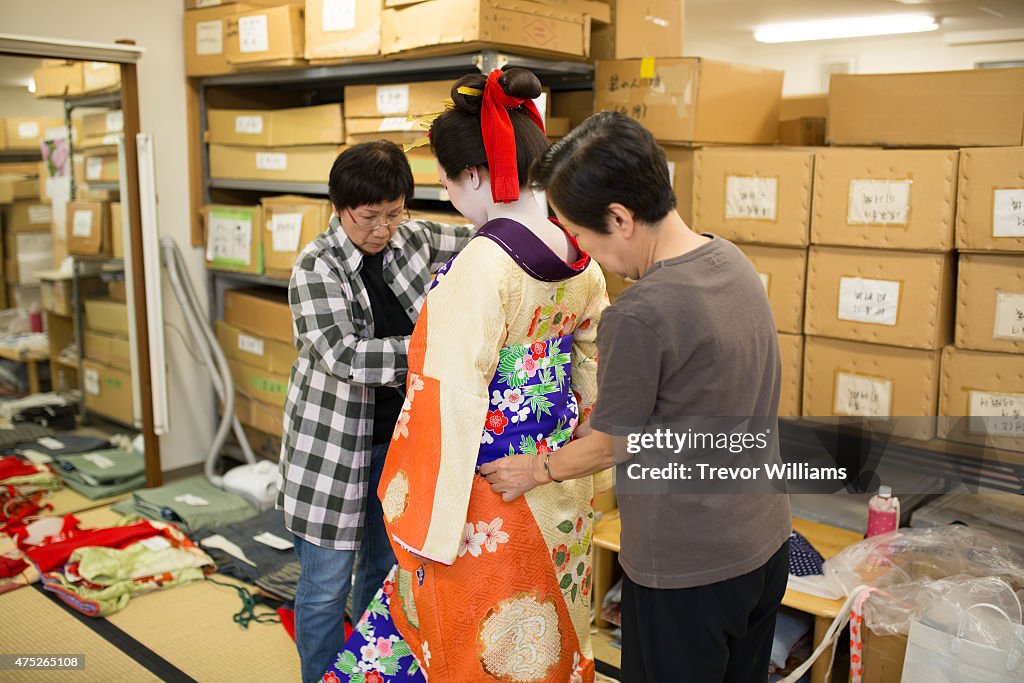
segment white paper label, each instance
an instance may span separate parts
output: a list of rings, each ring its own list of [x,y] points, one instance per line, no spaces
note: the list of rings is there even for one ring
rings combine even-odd
[[[415,122],[407,120],[407,117],[388,117],[383,119],[379,125],[378,130],[380,132],[408,131],[412,130]]]
[[[221,4],[221,0],[196,0],[196,8],[204,8],[218,6]]]
[[[52,437],[45,437],[37,439],[37,443],[41,446],[50,450],[62,450],[66,447],[64,443]]]
[[[977,391],[969,391],[969,418],[986,418],[982,420],[970,420],[970,431],[992,435],[1007,436],[1024,436],[1024,394],[1016,393],[993,393]]]
[[[256,166],[258,170],[273,171],[282,171],[287,169],[287,153],[282,153],[259,152],[256,156]]]
[[[224,261],[243,263],[247,266],[251,265],[251,253],[253,225],[251,218],[247,220],[230,216],[211,214],[208,218],[207,225],[208,235],[207,260],[211,262]]]
[[[108,112],[105,118],[106,128],[106,132],[111,133],[121,132],[123,129],[123,112],[117,109],[116,111]]]
[[[262,357],[264,354],[264,340],[243,334],[238,334],[238,346],[239,350]]]
[[[88,394],[96,396],[100,396],[100,387],[99,374],[97,370],[89,368],[87,368],[84,373],[85,389]]]
[[[240,53],[254,53],[269,51],[269,42],[268,19],[267,15],[257,15],[238,18]]]
[[[279,213],[272,216],[270,223],[270,229],[272,233],[272,251],[277,253],[298,251],[303,221],[303,213]]]
[[[258,135],[263,133],[263,115],[238,115],[235,120],[235,134],[251,134]]]
[[[676,163],[673,161],[667,161],[667,164],[670,181],[670,185],[674,185],[674,179],[676,167]]]
[[[40,127],[38,122],[32,121],[27,122],[20,122],[17,126],[17,134],[20,139],[33,139],[40,136]]]
[[[293,543],[269,532],[263,532],[253,537],[253,540],[260,543],[279,550],[288,550],[294,547]]]
[[[1005,339],[1016,341],[1024,341],[1024,292],[1007,292],[996,290],[994,338]]]
[[[140,545],[154,552],[160,552],[169,549],[173,546],[168,539],[162,536],[153,536],[139,541]]]
[[[103,171],[103,159],[100,157],[90,157],[86,159],[86,180],[97,180],[101,179]]]
[[[850,181],[847,223],[851,225],[907,225],[909,221],[912,179],[894,180],[881,180],[855,179]]]
[[[174,502],[179,502],[191,506],[208,506],[209,502],[203,498],[190,493],[179,495],[174,498]]]
[[[20,453],[32,463],[38,465],[46,464],[52,462],[53,458],[46,454],[30,449],[24,449],[19,451]]]
[[[725,219],[749,219],[775,221],[777,217],[777,202],[778,178],[738,176],[726,176]]]
[[[760,278],[766,293],[769,292],[769,288],[770,278],[769,274],[759,272],[758,274]]]
[[[108,145],[116,145],[120,138],[121,133],[112,133],[103,136],[102,140],[103,144]]]
[[[378,86],[376,90],[376,104],[378,113],[382,116],[405,115],[409,113],[409,84]]]
[[[356,0],[324,0],[322,7],[322,23],[321,27],[323,32],[352,31],[356,26]]]
[[[839,294],[838,319],[849,321],[871,323],[892,326],[897,325],[900,288],[900,281],[878,280],[855,277],[844,277],[840,279]]]
[[[846,415],[872,417],[886,417],[891,416],[892,381],[847,373],[837,373],[833,412],[837,415]]]
[[[993,237],[1024,237],[1024,189],[1005,189],[994,191]]]
[[[82,458],[92,463],[101,469],[108,469],[115,466],[115,462],[109,458],[99,453],[91,453],[84,456]]]
[[[199,22],[196,25],[196,47],[195,52],[197,56],[214,55],[218,55],[223,54],[223,23],[220,19],[211,21]]]
[[[51,205],[39,204],[37,205],[30,205],[28,209],[29,224],[47,224],[51,223],[53,215]]]
[[[88,210],[75,210],[73,214],[72,236],[79,238],[87,238],[91,236],[92,232],[93,212]]]

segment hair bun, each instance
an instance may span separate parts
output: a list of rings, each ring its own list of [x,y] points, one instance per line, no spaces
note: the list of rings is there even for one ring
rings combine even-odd
[[[513,97],[532,100],[540,96],[542,91],[541,83],[535,74],[524,68],[514,67],[505,70],[499,78],[499,82],[507,95]]]
[[[450,93],[456,110],[475,115],[479,115],[482,107],[482,95],[466,95],[458,92],[459,88],[464,87],[472,88],[482,92],[486,83],[486,77],[481,74],[468,74],[458,79],[452,87]]]

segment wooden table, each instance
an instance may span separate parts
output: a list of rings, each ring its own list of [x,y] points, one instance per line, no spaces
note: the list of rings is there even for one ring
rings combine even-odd
[[[610,587],[616,561],[615,554],[619,552],[621,526],[618,509],[605,514],[594,526],[592,567],[594,604],[596,613],[595,624],[600,627],[608,625],[600,617],[600,611],[605,595]],[[793,518],[793,527],[809,541],[827,560],[845,548],[863,539],[861,534],[799,518]],[[783,605],[814,616],[814,647],[818,646],[844,600],[832,600],[787,589],[782,602]],[[823,683],[831,659],[823,656],[811,667],[811,683]]]
[[[46,352],[40,351],[30,351],[7,346],[0,346],[0,358],[27,364],[29,394],[40,393],[40,387],[38,366],[38,362],[49,361],[49,356]]]

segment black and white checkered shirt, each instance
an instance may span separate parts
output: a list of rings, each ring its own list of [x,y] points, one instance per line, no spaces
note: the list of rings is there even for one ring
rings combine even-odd
[[[331,218],[330,229],[309,244],[298,257],[289,283],[289,298],[299,356],[291,372],[286,400],[277,507],[284,510],[286,526],[295,534],[321,547],[356,550],[362,537],[369,474],[375,387],[388,386],[404,387],[407,371],[408,337],[375,338],[369,298],[359,275],[363,254],[347,239],[336,217]],[[433,273],[459,251],[473,235],[472,229],[416,220],[402,223],[383,254],[384,278],[414,324]]]

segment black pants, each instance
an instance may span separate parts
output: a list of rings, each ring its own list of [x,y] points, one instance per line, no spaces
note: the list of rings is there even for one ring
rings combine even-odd
[[[777,612],[786,589],[789,567],[788,542],[784,544],[765,565],[745,575],[711,585],[682,589],[653,589],[638,585],[624,575],[622,594],[622,683],[763,683],[767,680]]]

